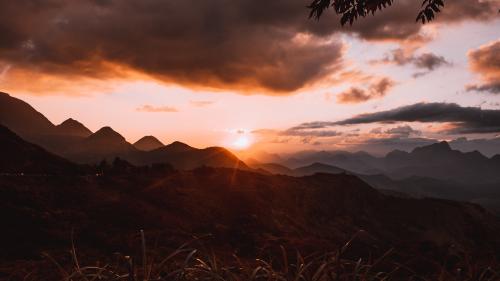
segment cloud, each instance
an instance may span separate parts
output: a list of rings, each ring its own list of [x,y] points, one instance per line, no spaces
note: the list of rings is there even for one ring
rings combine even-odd
[[[20,0],[13,3],[3,0],[0,15],[0,48],[3,60],[25,70],[27,76],[40,71],[70,79],[81,76],[102,79],[121,77],[137,72],[168,83],[176,83],[191,87],[239,90],[247,94],[262,91],[269,94],[286,94],[312,84],[338,68],[342,61],[343,43],[333,35],[336,31],[330,19],[318,24],[307,19],[307,10],[303,5],[285,0],[264,1],[257,3],[251,0],[177,1],[149,0],[139,1],[131,0],[81,1],[57,0],[42,1]]]
[[[178,112],[178,110],[176,108],[168,106],[160,106],[158,107],[150,105],[144,105],[142,106],[137,108],[136,110],[140,112],[149,112],[153,113],[164,112]]]
[[[391,128],[384,130],[381,128],[375,128],[370,131],[370,134],[381,135],[391,135],[391,137],[406,138],[410,137],[411,135],[418,136],[422,134],[421,130],[416,130],[412,128],[412,127],[408,125],[403,125],[405,126],[399,126]]]
[[[443,56],[439,56],[432,53],[425,53],[413,58],[413,63],[416,67],[429,70],[430,71],[442,66],[451,65],[451,63],[446,60]]]
[[[168,83],[174,83],[193,88],[229,89],[246,94],[259,93],[274,95],[288,94],[313,84],[342,68],[344,46],[338,33],[347,32],[367,40],[393,40],[422,41],[421,26],[413,21],[419,6],[418,1],[402,0],[376,16],[360,20],[351,28],[341,28],[337,16],[330,14],[318,22],[307,19],[306,2],[285,0],[256,1],[252,0],[175,1],[155,0],[97,0],[87,1],[53,0],[42,1],[24,0],[11,1],[0,0],[0,55],[2,63],[11,64],[26,80],[42,75],[52,81],[56,78],[72,82],[82,78],[105,80],[128,77],[132,75],[142,75]],[[457,0],[449,4],[438,19],[438,23],[456,22],[468,19],[486,20],[495,16],[493,4],[478,0]],[[21,76],[15,81],[23,81]],[[11,87],[15,87],[16,83],[10,83]]]
[[[367,101],[372,99],[376,99],[384,97],[387,93],[395,84],[391,79],[387,78],[383,78],[370,85],[367,89],[363,89],[356,87],[352,87],[346,91],[343,92],[337,95],[337,102],[342,103],[359,103]]]
[[[397,48],[399,49],[392,50],[390,54],[385,57],[381,60],[372,61],[376,63],[395,64],[401,66],[410,64],[417,68],[427,70],[424,72],[419,72],[414,75],[414,77],[418,77],[426,74],[438,68],[444,66],[448,66],[452,64],[443,57],[432,53],[425,53],[418,55],[413,54],[413,50],[405,50],[401,48]]]
[[[288,136],[311,137],[315,137],[319,138],[326,137],[335,137],[340,136],[343,134],[341,132],[333,130],[305,130],[292,128],[287,130],[286,130],[279,133],[279,135],[284,136]]]
[[[190,103],[192,106],[199,107],[204,107],[209,106],[215,103],[214,101],[210,101],[201,100],[197,101],[190,101]]]
[[[472,91],[472,90],[484,92],[488,92],[494,94],[500,94],[500,39],[481,46],[477,49],[469,51],[468,55],[470,67],[471,70],[479,75],[482,83],[467,86],[467,90]]]
[[[417,43],[421,43],[426,40],[425,36],[421,33],[423,26],[415,23],[416,14],[421,8],[422,1],[408,0],[398,0],[392,5],[381,12],[357,21],[353,26],[353,30],[360,38],[371,40],[377,40],[406,41],[405,44]],[[459,22],[467,20],[487,21],[493,19],[497,16],[498,6],[494,1],[472,0],[456,0],[445,4],[447,5],[432,24],[446,24]]]
[[[361,124],[380,123],[415,122],[432,123],[430,122],[441,123],[451,123],[453,126],[447,129],[448,133],[460,133],[464,134],[481,133],[489,133],[500,132],[500,110],[486,109],[482,109],[478,107],[463,107],[454,103],[418,103],[412,105],[400,107],[390,110],[358,115],[351,118],[335,122],[328,122],[316,123],[315,126],[321,125],[323,128],[332,126]]]

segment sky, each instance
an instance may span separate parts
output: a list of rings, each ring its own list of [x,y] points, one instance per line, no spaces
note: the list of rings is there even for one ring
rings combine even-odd
[[[433,23],[423,25],[414,21],[421,4],[413,0],[396,0],[393,6],[355,22],[352,26],[341,26],[337,15],[329,9],[319,21],[308,19],[307,0],[214,0],[208,1],[178,0],[46,0],[0,1],[0,90],[26,101],[57,125],[68,118],[75,118],[93,131],[109,125],[133,143],[144,135],[153,135],[166,144],[178,140],[197,147],[224,146],[239,152],[254,151],[290,152],[300,150],[365,150],[379,155],[395,148],[406,150],[438,140],[449,140],[468,149],[483,149],[485,154],[500,153],[500,0],[448,0],[444,9]]]

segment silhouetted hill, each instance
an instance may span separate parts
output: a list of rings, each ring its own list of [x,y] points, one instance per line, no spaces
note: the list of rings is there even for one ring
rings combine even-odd
[[[194,148],[181,142],[174,142],[170,144],[152,151],[143,153],[132,162],[141,164],[162,163],[160,162],[172,164],[176,169],[187,170],[203,166],[236,168],[248,169],[247,165],[226,149],[221,147],[210,147],[202,149]]]
[[[231,169],[206,167],[182,172],[175,171],[153,174],[141,169],[120,174],[105,174],[99,177],[73,178],[24,178],[0,177],[0,218],[5,226],[0,235],[1,257],[24,258],[28,255],[38,256],[40,250],[66,249],[72,227],[78,234],[79,251],[87,248],[110,252],[130,244],[130,239],[139,228],[157,234],[175,245],[185,242],[192,235],[211,234],[216,247],[237,249],[238,255],[251,256],[263,247],[284,245],[312,252],[319,250],[334,249],[348,240],[362,228],[368,234],[360,239],[361,251],[375,251],[394,247],[412,259],[421,255],[439,261],[451,248],[471,254],[499,253],[500,227],[499,220],[475,205],[442,200],[398,198],[381,194],[354,176],[325,174],[303,177],[273,176]]]
[[[66,150],[85,137],[90,135],[91,133],[88,129],[76,120],[69,119],[57,126],[50,122],[44,115],[37,111],[29,104],[21,100],[4,93],[0,93],[0,123],[14,132],[26,140],[41,146],[51,152],[60,155],[65,155]]]
[[[145,136],[133,144],[136,149],[143,151],[149,151],[154,150],[160,148],[164,146],[165,145],[156,138],[157,137],[151,136]]]
[[[24,138],[29,140],[35,138],[40,135],[46,135],[53,134],[55,127],[44,115],[37,111],[27,103],[19,99],[13,97],[5,93],[0,92],[0,124],[8,128],[12,131]]]
[[[79,167],[67,160],[50,153],[38,146],[27,142],[5,127],[0,125],[0,173],[15,174],[71,174],[78,171]]]
[[[256,161],[248,161],[244,162],[254,169],[260,169],[269,172],[270,174],[279,175],[293,175],[293,170],[283,165],[278,164],[274,163],[260,163]]]
[[[76,120],[69,118],[60,124],[56,126],[56,133],[62,135],[72,136],[79,137],[89,137],[93,133],[81,123]]]
[[[313,175],[319,173],[323,173],[336,174],[345,173],[346,170],[333,166],[321,163],[314,163],[310,165],[294,169],[290,169],[282,165],[274,163],[262,163],[254,162],[249,165],[254,169],[259,169],[275,175],[282,175],[295,176],[297,177]]]
[[[138,151],[134,146],[126,141],[124,137],[109,127],[104,127],[93,134],[72,145],[68,150],[64,152],[64,155],[70,159],[82,163],[97,163],[104,159],[111,161],[116,157],[127,159],[134,156]]]
[[[360,152],[332,151],[305,151],[303,152],[295,153],[291,155],[285,160],[279,163],[291,168],[296,168],[306,166],[315,163],[321,163],[341,168],[347,170],[359,173],[372,174],[380,173],[380,169],[378,168],[379,158],[372,156],[365,152]]]
[[[338,174],[346,172],[346,171],[337,167],[320,163],[314,163],[312,164],[304,167],[300,167],[293,170],[294,174],[294,175],[301,176],[312,175],[317,173],[321,173]]]
[[[432,178],[414,176],[402,179],[396,180],[383,175],[360,175],[360,178],[373,187],[382,190],[389,190],[407,194],[413,197],[420,198],[428,197],[471,202],[478,204],[488,209],[498,215],[500,215],[500,194],[499,183],[475,183],[477,184],[464,183],[448,180],[443,180]]]

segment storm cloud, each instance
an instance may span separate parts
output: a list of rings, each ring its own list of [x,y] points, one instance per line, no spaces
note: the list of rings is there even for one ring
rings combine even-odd
[[[417,122],[428,123],[451,123],[456,127],[449,129],[449,133],[489,133],[500,132],[500,110],[486,109],[482,109],[478,107],[463,107],[454,103],[418,103],[412,105],[400,107],[390,110],[371,113],[363,114],[347,119],[335,122],[323,123],[323,126],[347,125],[377,123]]]
[[[500,110],[488,109],[482,109],[478,107],[463,107],[454,103],[418,103],[412,105],[404,106],[389,110],[372,113],[361,114],[350,118],[338,121],[319,121],[303,123],[292,128],[304,130],[311,129],[323,129],[338,126],[369,124],[377,123],[386,124],[394,124],[402,122],[441,123],[449,123],[453,126],[447,129],[447,133],[460,133],[464,134],[483,133],[493,133],[500,132]]]
[[[402,0],[382,13],[361,20],[349,29],[340,27],[337,16],[330,12],[318,22],[307,19],[306,0],[283,0],[261,1],[250,0],[176,1],[152,0],[94,0],[90,1],[62,0],[0,0],[0,64],[10,68],[10,72],[29,77],[36,75],[50,75],[61,76],[71,82],[76,76],[104,80],[138,73],[169,83],[174,83],[186,86],[222,89],[235,89],[247,93],[257,90],[270,94],[287,94],[312,84],[342,67],[343,45],[336,32],[347,32],[368,40],[413,40],[418,37],[421,26],[414,22],[418,1]],[[442,23],[471,19],[485,20],[491,18],[492,3],[476,0],[459,0],[448,5],[437,21]]]

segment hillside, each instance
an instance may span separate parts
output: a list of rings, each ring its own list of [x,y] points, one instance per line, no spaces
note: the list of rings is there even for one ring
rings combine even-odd
[[[71,174],[76,172],[81,168],[67,160],[50,153],[38,146],[27,142],[5,127],[0,125],[0,173],[9,174]]]
[[[241,256],[254,256],[263,245],[286,245],[308,251],[332,249],[348,240],[362,228],[370,235],[360,240],[365,246],[364,252],[393,247],[403,251],[407,257],[444,255],[451,244],[459,251],[480,254],[500,252],[500,222],[477,205],[432,199],[406,199],[382,195],[354,176],[322,174],[299,178],[284,176],[272,176],[230,169],[200,168],[189,172],[141,170],[129,170],[125,173],[105,171],[104,176],[91,178],[51,177],[42,179],[27,177],[0,177],[0,205],[3,210],[0,217],[7,227],[0,234],[3,257],[14,255],[20,258],[34,256],[43,249],[60,249],[66,247],[70,230],[74,227],[78,234],[80,249],[97,249],[108,251],[127,245],[131,235],[139,229],[165,234],[169,243],[182,243],[188,238],[180,233],[198,235],[212,234],[217,249],[234,248]]]
[[[221,147],[210,147],[202,149],[195,148],[180,142],[173,142],[173,143],[157,149],[141,154],[135,159],[131,159],[132,163],[143,164],[147,164],[165,162],[174,166],[175,168],[183,170],[190,170],[202,166],[221,167],[245,169],[249,167],[232,153],[226,149]]]
[[[157,137],[151,136],[146,136],[144,137],[143,137],[133,144],[136,149],[143,151],[149,151],[154,150],[160,148],[164,146],[165,145],[156,138]]]
[[[43,114],[37,111],[27,103],[19,99],[13,97],[5,93],[0,92],[0,124],[8,128],[12,131],[21,136],[28,139],[33,139],[41,135],[49,135],[54,133],[55,127]]]

